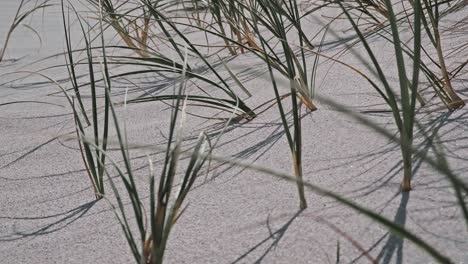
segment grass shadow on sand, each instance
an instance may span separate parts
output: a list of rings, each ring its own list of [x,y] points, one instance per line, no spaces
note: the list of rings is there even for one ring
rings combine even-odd
[[[22,217],[0,216],[0,220],[12,220],[16,222],[21,221],[41,221],[49,219],[53,219],[60,218],[55,220],[36,229],[29,231],[14,231],[14,233],[3,236],[0,237],[0,242],[4,242],[21,240],[27,238],[32,238],[43,235],[47,235],[62,230],[76,221],[82,217],[92,208],[96,201],[92,201],[69,210],[61,213],[50,215],[33,217],[35,216]]]
[[[266,257],[269,252],[277,246],[290,226],[294,221],[304,210],[300,210],[292,216],[284,225],[274,232],[271,231],[267,221],[267,226],[269,230],[270,235],[259,242],[231,263],[240,263],[244,261],[247,256],[272,239],[273,241],[261,255],[258,259],[252,263],[261,263],[264,258]]]
[[[391,233],[385,244],[382,249],[377,258],[379,261],[379,263],[386,264],[390,263],[392,259],[394,254],[396,253],[396,262],[394,263],[400,264],[404,263],[403,260],[403,249],[404,239],[400,236],[396,234]],[[405,227],[407,215],[407,207],[410,195],[410,192],[402,192],[400,204],[396,214],[394,218],[394,223],[400,225],[401,227]]]

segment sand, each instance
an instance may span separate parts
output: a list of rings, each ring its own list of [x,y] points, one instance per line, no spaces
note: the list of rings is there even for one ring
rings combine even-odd
[[[114,203],[113,196],[96,202],[81,157],[76,139],[72,138],[74,127],[69,105],[61,95],[49,96],[59,90],[38,75],[9,82],[26,74],[19,71],[37,71],[46,67],[63,63],[63,55],[32,64],[41,58],[64,51],[61,15],[58,7],[50,7],[32,20],[41,35],[42,43],[23,27],[13,34],[5,61],[0,63],[0,74],[17,72],[0,79],[0,104],[17,102],[0,107],[0,263],[130,263],[134,261],[121,229],[109,203]],[[254,171],[215,163],[214,170],[207,175],[202,175],[188,198],[188,207],[171,234],[166,254],[166,263],[335,263],[338,243],[340,250],[340,263],[369,263],[358,247],[367,250],[370,257],[382,263],[433,263],[433,259],[410,242],[391,234],[383,227],[330,199],[307,191],[309,208],[299,213],[296,185]],[[426,164],[416,160],[413,190],[408,194],[401,194],[398,189],[402,174],[399,149],[397,145],[346,114],[318,101],[318,110],[303,118],[304,176],[306,181],[334,191],[395,221],[425,240],[457,263],[468,263],[468,232],[449,182]],[[230,156],[289,173],[293,172],[286,140],[276,106],[251,121],[233,124],[222,137],[214,153],[221,156]],[[317,93],[347,106],[354,113],[370,110],[386,109],[380,98],[362,78],[340,65],[324,62],[320,69]],[[468,149],[466,108],[452,113],[442,110],[417,114],[425,132],[437,132],[444,146],[451,169],[466,180]],[[159,103],[131,104],[126,111],[119,107],[120,118],[126,117],[129,142],[133,144],[163,145],[167,132],[169,112],[166,105]],[[255,96],[245,100],[253,108],[274,97],[265,67],[254,55],[246,54],[229,61],[229,65]],[[213,135],[221,130],[223,123],[188,115],[184,145],[187,149],[201,130]],[[132,151],[133,163],[147,205],[148,171],[147,150]],[[15,0],[6,0],[2,5],[0,20],[0,39],[2,43],[17,4]],[[391,45],[376,41],[379,59],[387,63],[386,73],[395,75]],[[389,113],[360,113],[394,132],[392,119]],[[44,71],[58,80],[68,77],[63,67]],[[418,148],[432,152],[419,130],[416,134]],[[466,35],[446,40],[449,46],[466,42]],[[467,85],[461,82],[455,84],[461,95],[466,99]],[[212,113],[189,105],[189,113]],[[355,57],[348,53],[342,59],[359,65]],[[326,47],[331,55],[338,50],[331,41]],[[232,79],[227,78],[237,92],[245,98]],[[146,76],[151,83],[144,87],[150,89],[156,79]],[[126,85],[118,85],[117,90],[124,91]],[[154,160],[160,161],[161,155],[153,155]],[[466,10],[457,13],[460,17],[466,14]],[[118,153],[112,152],[114,158],[119,159]],[[312,33],[318,27],[309,26]]]

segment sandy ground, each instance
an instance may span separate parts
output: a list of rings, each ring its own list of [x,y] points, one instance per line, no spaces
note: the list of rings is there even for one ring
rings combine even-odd
[[[14,33],[5,61],[0,64],[0,74],[17,72],[0,79],[0,104],[17,103],[0,106],[0,263],[130,263],[134,260],[107,200],[95,201],[81,158],[76,140],[60,136],[74,131],[72,117],[64,97],[49,95],[59,90],[37,75],[11,81],[27,74],[18,72],[28,70],[37,71],[46,67],[63,63],[63,55],[32,64],[39,59],[64,50],[61,16],[55,6],[34,17],[33,22],[42,38],[42,44],[23,27]],[[188,199],[189,206],[171,234],[166,257],[168,263],[335,263],[338,242],[340,249],[340,263],[369,263],[358,247],[368,250],[371,257],[382,263],[434,263],[431,258],[407,240],[403,240],[361,215],[327,198],[307,192],[309,208],[299,213],[296,185],[265,175],[224,164],[213,164],[214,170],[200,178]],[[412,192],[405,195],[399,194],[399,183],[402,175],[399,148],[393,143],[347,115],[317,101],[319,110],[303,117],[304,173],[305,180],[344,195],[404,226],[458,263],[468,263],[468,232],[449,183],[426,164],[416,160]],[[276,108],[272,107],[251,121],[233,124],[222,137],[214,154],[245,159],[260,165],[286,172],[292,172],[287,144]],[[321,66],[318,93],[347,106],[354,112],[385,107],[365,81],[342,66],[328,62]],[[440,111],[418,114],[424,132],[437,134],[444,145],[450,166],[458,175],[467,179],[468,139],[466,135],[468,111],[464,109],[451,113]],[[125,113],[130,143],[161,145],[165,140],[169,112],[166,105],[155,103],[130,105]],[[228,64],[255,96],[245,100],[252,108],[274,97],[264,64],[248,53],[231,60]],[[184,147],[193,146],[194,138],[203,130],[214,137],[222,128],[224,123],[188,116]],[[143,195],[147,192],[148,164],[145,150],[131,152]],[[2,1],[0,21],[0,42],[4,40],[6,29],[15,13],[16,0]],[[388,62],[387,73],[394,73],[391,48],[388,44],[376,42],[380,61]],[[367,114],[366,117],[389,129],[394,129],[389,113]],[[431,147],[422,140],[421,130],[417,130],[417,147],[431,154]],[[58,80],[67,76],[62,68],[44,71]],[[457,89],[466,99],[467,83],[456,83]],[[450,44],[466,42],[466,37],[451,38]],[[189,105],[189,113],[206,113]],[[352,56],[344,56],[344,61],[357,62]],[[332,54],[335,48],[331,41],[327,47]],[[153,160],[159,161],[161,157],[153,154]],[[122,119],[125,111],[119,109]],[[125,90],[124,84],[116,89]]]

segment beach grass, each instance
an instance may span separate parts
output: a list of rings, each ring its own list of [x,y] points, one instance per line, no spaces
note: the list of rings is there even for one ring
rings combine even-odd
[[[314,181],[313,174],[304,181],[304,153],[312,150],[304,147],[304,135],[310,132],[302,124],[304,116],[312,116],[323,107],[331,107],[399,147],[402,166],[401,195],[411,191],[415,160],[420,159],[449,183],[464,222],[468,228],[467,184],[463,177],[451,170],[445,148],[440,144],[431,145],[433,156],[415,147],[415,133],[421,127],[417,113],[430,107],[424,97],[423,82],[434,88],[432,102],[437,98],[450,112],[463,108],[465,103],[453,83],[468,61],[449,67],[441,36],[440,21],[460,8],[460,0],[445,1],[413,0],[403,5],[403,11],[391,0],[318,1],[309,11],[302,8],[300,4],[311,1],[283,0],[136,1],[86,0],[92,13],[86,15],[69,2],[61,0],[65,65],[59,65],[67,71],[69,88],[42,73],[35,73],[57,86],[68,102],[82,159],[97,200],[104,199],[108,201],[118,221],[136,263],[163,263],[171,232],[187,208],[187,199],[203,171],[210,173],[213,163],[226,164],[245,170],[258,172],[296,185],[300,211],[306,210],[313,200],[308,200],[306,191],[328,198],[368,218],[374,223],[411,242],[436,262],[452,264],[456,261],[414,231],[406,228],[373,209],[369,209],[336,190],[322,187]],[[284,133],[287,154],[292,162],[292,173],[256,164],[254,159],[243,160],[214,153],[227,129],[239,123],[247,124],[263,113],[254,106],[267,104],[250,100],[258,91],[250,87],[230,69],[226,61],[251,55],[264,67],[273,98],[269,101],[278,108],[275,114]],[[317,86],[322,70],[322,61],[337,63],[364,80],[362,85],[384,102],[383,106],[390,115],[397,133],[337,102],[336,98],[321,96]],[[168,124],[164,144],[130,144],[127,139],[127,121],[118,111],[126,112],[129,104],[151,103],[165,104],[170,111],[165,120]],[[210,113],[214,117],[203,117],[206,121],[221,120],[223,129],[214,137],[202,129],[189,148],[184,148],[186,128],[191,116],[202,117],[186,111],[189,104],[202,112]],[[143,75],[156,76],[166,82],[163,91],[148,92],[139,86],[138,95],[128,99],[128,87],[123,96],[114,89],[121,77],[131,80]],[[339,33],[330,22],[312,37],[303,25],[309,16],[338,10],[333,19],[344,22],[353,36],[352,41],[339,39]],[[139,180],[133,164],[132,153],[135,149],[155,151],[163,155],[161,162],[154,162],[152,155],[147,155],[148,172],[146,181]],[[50,6],[47,0],[26,11],[20,12],[26,2],[22,0],[0,54],[1,62],[13,31],[32,13]],[[339,40],[338,45],[355,56],[359,63],[347,62],[324,51],[329,35]],[[389,67],[380,60],[374,36],[391,45],[393,57]],[[340,241],[330,252],[335,252],[338,263],[342,257]],[[206,45],[200,44],[201,35],[206,37]],[[430,54],[429,47],[435,51],[435,58]],[[74,25],[80,34],[72,34]],[[423,134],[424,140],[435,140]],[[240,92],[249,98],[244,100]]]

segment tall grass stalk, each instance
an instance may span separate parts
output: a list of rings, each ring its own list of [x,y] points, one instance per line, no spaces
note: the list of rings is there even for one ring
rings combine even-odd
[[[417,89],[419,80],[421,45],[421,19],[422,13],[421,0],[416,0],[414,6],[414,45],[412,61],[413,67],[412,79],[409,81],[405,67],[404,57],[404,53],[399,35],[399,30],[397,22],[397,18],[393,10],[392,4],[390,0],[385,0],[386,7],[388,11],[393,40],[393,44],[398,72],[400,99],[400,106],[398,106],[398,96],[392,89],[382,69],[366,39],[357,25],[352,18],[348,11],[339,0],[338,3],[359,37],[372,61],[372,64],[376,71],[380,80],[384,86],[384,90],[374,87],[390,107],[401,139],[400,148],[402,153],[403,167],[403,179],[401,185],[402,191],[406,192],[411,190],[412,166],[412,154],[411,150],[413,142],[413,136],[416,102]]]
[[[82,35],[84,41],[87,61],[89,81],[89,85],[91,92],[91,123],[89,120],[84,109],[77,76],[75,72],[75,65],[73,57],[73,51],[71,48],[71,38],[69,24],[65,16],[64,1],[62,0],[62,16],[64,27],[65,38],[67,50],[66,55],[68,68],[72,85],[81,110],[82,116],[75,111],[74,118],[77,129],[77,133],[82,137],[87,136],[86,127],[81,118],[92,128],[92,137],[95,145],[100,147],[105,151],[107,148],[107,141],[109,126],[109,102],[106,95],[104,101],[104,118],[102,128],[100,128],[99,115],[98,94],[96,76],[95,76],[93,48],[90,39],[90,32],[85,29],[79,14],[72,5],[72,7],[77,19],[79,25],[81,29]],[[106,156],[100,152],[92,148],[89,144],[84,144],[80,147],[86,168],[91,179],[93,188],[95,192],[96,199],[101,199],[105,193],[104,181],[105,165]],[[108,87],[109,91],[112,88]]]
[[[435,1],[425,0],[421,2],[422,8],[421,20],[424,30],[434,49],[436,54],[435,59],[428,51],[428,47],[424,46],[420,49],[431,63],[424,63],[423,59],[420,60],[420,64],[421,70],[435,91],[437,95],[449,110],[453,111],[464,106],[465,102],[460,97],[452,86],[452,79],[456,76],[455,72],[464,67],[464,62],[451,71],[447,67],[440,34],[439,25],[441,18],[460,9],[460,2],[455,0],[443,1]],[[387,8],[383,1],[369,1],[354,0],[350,1],[342,1],[343,5],[353,18],[358,25],[363,24],[358,21],[364,20],[367,21],[369,17],[377,23],[376,27],[368,31],[364,35],[368,38],[373,35],[377,35],[386,39],[393,43],[392,37],[387,28],[391,26],[390,19]],[[403,7],[403,11],[394,14],[396,20],[400,26],[406,26],[412,31],[413,29],[410,17],[414,16],[414,1],[409,1],[411,8],[407,9],[404,2],[401,3]],[[411,48],[407,48],[404,42],[402,42],[403,51],[409,56],[413,56]],[[426,103],[422,96],[418,92],[417,99],[423,107]],[[381,20],[375,12],[379,13],[386,20]],[[442,6],[448,4],[448,8],[441,10]],[[379,2],[380,7],[375,8],[376,2]],[[357,10],[359,15],[353,14]],[[434,70],[431,66],[438,69]],[[436,70],[440,70],[438,74]]]
[[[135,182],[126,140],[125,140],[110,96],[110,91],[106,93],[113,119],[121,152],[125,165],[125,170],[121,170],[113,160],[110,161],[117,170],[124,183],[125,189],[131,200],[139,230],[140,241],[137,241],[129,224],[127,215],[119,193],[112,178],[109,179],[117,199],[121,217],[119,217],[120,222],[137,263],[162,263],[164,259],[164,254],[168,238],[173,226],[184,211],[183,204],[201,169],[207,158],[200,158],[205,151],[207,139],[204,133],[200,134],[194,149],[194,153],[190,160],[180,183],[179,189],[171,206],[170,203],[181,152],[182,131],[185,115],[186,100],[181,97],[185,89],[185,73],[187,64],[185,60],[179,88],[174,92],[179,95],[173,104],[170,123],[168,144],[167,144],[162,172],[158,184],[154,175],[153,163],[150,158],[150,199],[149,226],[145,226],[145,218],[143,205],[139,197],[138,190]],[[82,138],[88,144],[93,145],[96,150],[100,151],[103,156],[107,153],[92,141]],[[106,90],[109,86],[110,78],[106,78]],[[104,58],[103,71],[108,70]],[[179,112],[183,113],[179,123]],[[103,58],[107,57],[104,50]],[[142,249],[137,249],[140,243]],[[149,228],[150,232],[145,231]]]
[[[298,183],[299,205],[302,210],[308,206],[305,198],[304,187],[301,183],[302,179],[302,145],[301,110],[303,104],[312,112],[317,109],[312,100],[318,62],[318,57],[314,60],[309,79],[309,72],[304,47],[314,48],[302,29],[301,20],[302,16],[299,12],[297,1],[293,0],[285,1],[268,1],[264,0],[252,1],[233,0],[228,2],[214,1],[213,6],[210,10],[222,28],[222,18],[232,21],[240,21],[253,32],[244,34],[256,37],[255,42],[261,44],[251,45],[247,43],[243,43],[241,39],[227,36],[224,32],[219,33],[206,31],[220,37],[225,41],[246,49],[254,53],[267,64],[268,70],[282,122],[286,135],[291,153],[295,175],[300,179]],[[290,126],[286,112],[282,102],[284,95],[281,94],[275,78],[275,73],[279,73],[289,80],[292,111],[292,129]],[[290,43],[288,36],[292,30],[299,35],[299,50],[295,51]],[[277,49],[270,43],[274,38],[281,48]],[[267,33],[261,31],[266,28]]]
[[[465,103],[458,95],[455,91],[452,85],[451,79],[446,65],[445,58],[443,52],[442,42],[439,27],[440,19],[439,6],[440,4],[437,0],[434,2],[426,0],[423,0],[424,8],[428,17],[429,21],[428,23],[426,16],[422,16],[422,20],[424,28],[436,51],[439,64],[438,66],[440,69],[442,76],[440,83],[441,83],[443,88],[441,96],[444,101],[447,105],[450,110],[454,110],[463,107]]]
[[[302,31],[299,19],[299,15],[296,1],[289,1],[289,10],[285,2],[284,5],[274,1],[258,1],[259,10],[251,8],[252,25],[257,36],[259,36],[261,45],[268,68],[278,107],[283,126],[285,131],[293,161],[294,172],[298,180],[297,183],[299,198],[299,207],[303,209],[307,208],[307,202],[305,196],[303,181],[302,162],[302,140],[301,115],[301,99],[309,108],[313,112],[316,108],[310,99],[310,94],[307,94],[308,88],[307,65],[305,58],[304,50],[300,49],[299,60],[288,41],[287,31],[284,18],[284,13],[288,14],[298,27],[298,31]],[[291,131],[277,83],[275,77],[271,60],[267,56],[267,49],[273,51],[259,29],[258,24],[261,24],[270,29],[270,32],[276,36],[281,45],[285,61],[284,65],[279,60],[277,65],[283,65],[282,69],[284,74],[289,80],[290,84],[292,112],[293,118],[293,129]],[[300,33],[300,37],[301,47],[304,40]]]
[[[150,158],[150,204],[149,223],[150,231],[148,235],[144,225],[146,217],[143,213],[144,209],[139,197],[137,187],[135,183],[126,139],[122,136],[125,131],[121,131],[111,98],[110,88],[111,83],[103,35],[101,34],[103,58],[103,64],[102,68],[105,79],[106,99],[110,108],[117,133],[120,148],[128,177],[118,169],[120,178],[124,181],[127,193],[132,197],[131,201],[139,229],[141,241],[141,251],[136,248],[137,242],[133,235],[125,215],[124,205],[119,201],[119,207],[124,219],[121,223],[137,263],[159,264],[163,262],[165,249],[170,232],[173,226],[179,218],[183,211],[183,203],[206,159],[198,157],[199,153],[204,153],[207,139],[203,132],[198,139],[194,150],[194,154],[190,160],[172,206],[169,205],[175,177],[176,177],[181,148],[185,118],[185,109],[187,100],[183,100],[182,96],[185,92],[186,86],[186,75],[188,63],[188,51],[185,47],[182,73],[178,90],[173,90],[176,96],[172,106],[168,140],[162,172],[159,181],[159,186],[156,193],[156,180],[154,174],[153,165]],[[95,143],[94,145],[101,155],[106,156],[106,150]],[[119,194],[113,183],[113,190],[120,201]],[[179,123],[179,112],[182,113]],[[102,29],[102,15],[100,21]]]

